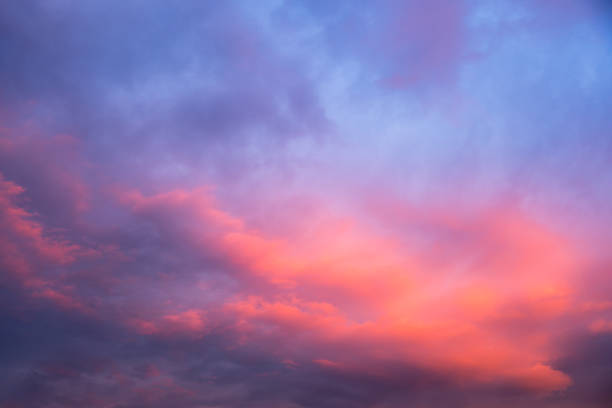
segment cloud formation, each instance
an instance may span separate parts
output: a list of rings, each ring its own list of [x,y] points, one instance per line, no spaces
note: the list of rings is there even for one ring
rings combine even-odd
[[[0,406],[13,407],[407,407],[606,407],[612,400],[612,307],[609,244],[611,161],[609,102],[612,89],[609,8],[604,2],[382,1],[375,4],[347,1],[263,1],[256,6],[239,2],[222,3],[141,1],[96,3],[31,0],[0,6],[0,84],[0,357]]]

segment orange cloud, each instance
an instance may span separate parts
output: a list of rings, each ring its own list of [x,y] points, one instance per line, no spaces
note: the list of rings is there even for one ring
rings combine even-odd
[[[310,361],[330,361],[347,369],[385,375],[385,361],[428,368],[468,381],[484,383],[508,382],[524,388],[549,391],[567,388],[571,381],[567,375],[551,367],[550,362],[559,355],[553,341],[557,333],[545,323],[571,313],[576,298],[570,283],[579,263],[579,256],[563,237],[512,208],[497,208],[468,216],[451,210],[424,212],[410,210],[406,228],[416,221],[427,226],[426,245],[413,245],[393,228],[374,228],[349,217],[320,212],[321,216],[309,229],[290,236],[274,236],[249,228],[245,222],[221,210],[206,188],[192,191],[175,191],[147,197],[135,192],[120,194],[121,200],[141,214],[182,214],[173,223],[159,222],[177,230],[196,248],[200,245],[214,248],[248,275],[264,281],[276,289],[257,293],[245,293],[224,305],[225,312],[236,319],[236,329],[244,342],[265,338],[276,346],[280,360],[299,361],[311,352]],[[192,328],[200,323],[192,315],[169,315],[165,319]]]

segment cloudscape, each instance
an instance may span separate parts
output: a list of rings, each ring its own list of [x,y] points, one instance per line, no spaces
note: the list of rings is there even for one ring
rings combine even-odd
[[[311,408],[510,408],[606,408],[612,405],[612,4],[603,0],[260,0],[256,1],[142,0],[19,0],[0,3],[0,407],[5,408]]]

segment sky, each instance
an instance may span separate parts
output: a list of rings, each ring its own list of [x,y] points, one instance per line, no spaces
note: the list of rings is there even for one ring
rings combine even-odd
[[[0,408],[311,408],[509,408],[607,408],[612,402],[612,4],[603,0],[262,0],[254,1],[142,0],[19,0],[0,3]]]

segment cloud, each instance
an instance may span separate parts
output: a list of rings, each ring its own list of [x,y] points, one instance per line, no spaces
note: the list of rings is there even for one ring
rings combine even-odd
[[[285,335],[290,349],[302,335],[320,353],[330,347],[329,353],[336,354],[339,342],[356,349],[341,363],[356,371],[371,370],[377,358],[390,359],[438,371],[461,372],[463,377],[478,382],[506,381],[529,388],[548,390],[563,389],[571,383],[568,377],[545,364],[553,358],[551,333],[547,330],[526,335],[538,321],[562,318],[570,312],[573,296],[568,283],[578,267],[577,258],[562,239],[519,213],[501,209],[468,220],[451,213],[431,216],[415,215],[417,219],[445,238],[436,238],[436,247],[412,253],[397,240],[383,239],[353,223],[327,217],[318,230],[284,239],[271,237],[249,228],[240,220],[217,208],[207,192],[202,190],[176,191],[148,197],[133,192],[121,197],[139,213],[159,222],[165,234],[186,239],[185,244],[196,251],[211,248],[238,267],[238,280],[264,279],[258,296],[229,303],[230,319],[239,321],[236,327],[245,342],[254,341],[266,344],[275,336],[278,351]],[[281,358],[298,361],[307,357],[291,351]],[[457,252],[457,236],[471,258]],[[494,328],[501,323],[512,330],[497,332]],[[384,343],[389,351],[379,354],[368,350],[379,350]],[[465,265],[463,271],[455,269],[457,263]],[[410,344],[410,351],[403,349],[402,344]],[[514,333],[524,332],[526,337],[521,338]],[[248,285],[244,289],[254,291],[255,287]],[[353,355],[360,355],[358,364]],[[458,347],[447,346],[450,341]]]
[[[610,324],[612,317],[609,276],[609,128],[609,46],[596,3],[384,1],[375,4],[318,1],[204,4],[190,0],[176,4],[154,1],[88,3],[34,0],[0,6],[1,43],[5,57],[0,64],[0,327],[0,405],[78,407],[400,407],[604,407],[610,399]]]

